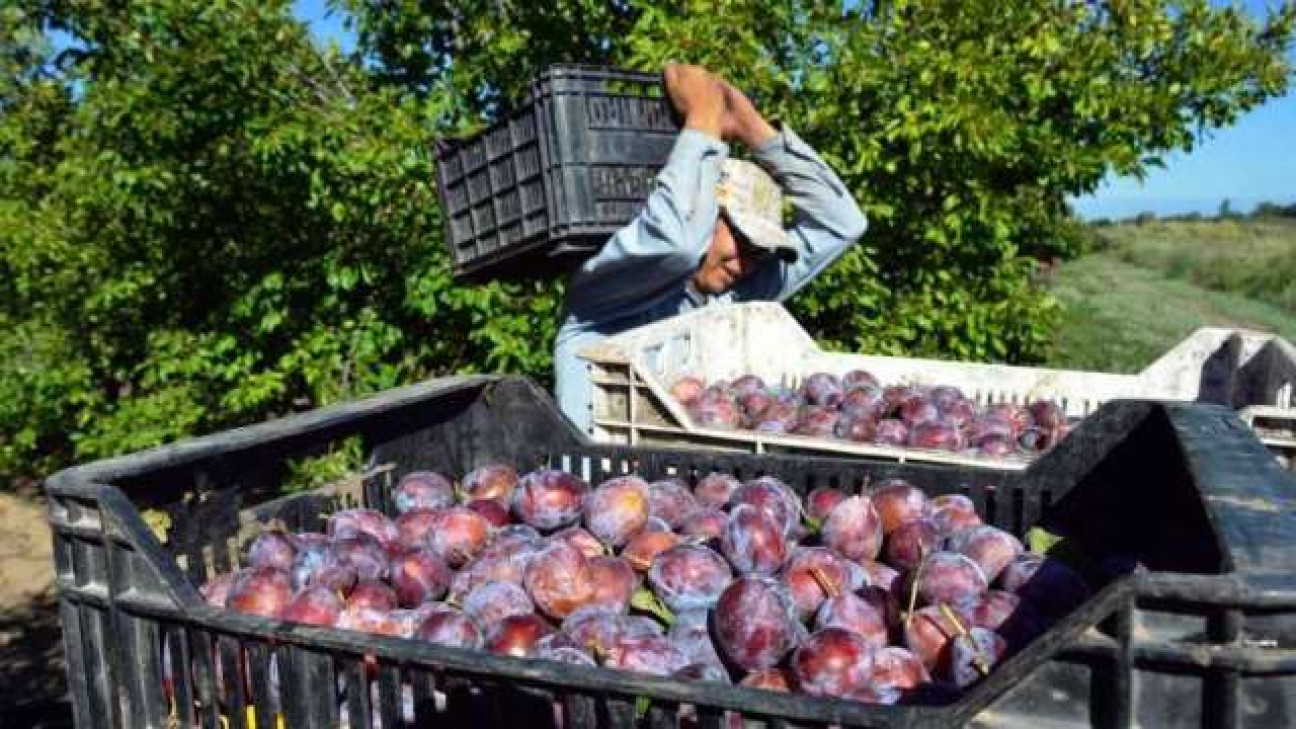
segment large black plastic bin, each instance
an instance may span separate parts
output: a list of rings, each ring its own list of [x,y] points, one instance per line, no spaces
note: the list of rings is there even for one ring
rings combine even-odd
[[[577,259],[592,252],[640,210],[680,130],[662,93],[660,76],[588,66],[563,65],[547,68],[534,82],[529,96],[514,114],[470,139],[442,145],[438,152],[438,186],[445,222],[445,237],[455,277],[468,280],[546,275],[565,270]]]
[[[346,404],[61,472],[47,481],[71,692],[78,727],[145,727],[243,725],[309,727],[353,726],[554,726],[558,715],[566,727],[730,726],[735,716],[772,725],[887,727],[1010,726],[1015,727],[1282,727],[1296,725],[1296,580],[1292,574],[1295,485],[1231,411],[1213,406],[1118,402],[1103,406],[1057,448],[1022,473],[988,473],[935,466],[594,446],[581,442],[543,394],[528,380],[475,377],[434,381]],[[1096,595],[952,704],[940,706],[874,706],[489,656],[400,640],[271,621],[206,607],[193,584],[236,563],[240,544],[262,519],[278,518],[295,528],[309,528],[341,503],[387,507],[389,484],[407,470],[430,467],[459,473],[487,461],[559,465],[595,480],[632,469],[650,477],[669,472],[692,478],[718,468],[747,477],[771,472],[803,490],[827,483],[855,490],[884,477],[903,476],[933,493],[962,492],[976,500],[989,520],[1020,534],[1037,523],[1074,541],[1095,563],[1113,566]],[[322,453],[347,438],[358,438],[368,458],[367,476],[283,497],[279,485],[292,459]],[[681,703],[695,707],[687,724],[678,714]]]

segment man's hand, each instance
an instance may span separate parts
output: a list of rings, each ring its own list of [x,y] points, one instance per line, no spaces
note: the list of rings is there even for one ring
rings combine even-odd
[[[712,75],[700,66],[670,64],[665,67],[663,74],[667,96],[674,107],[685,119],[684,127],[705,132],[717,138],[722,138],[722,127],[726,114],[726,102],[722,87]]]
[[[727,141],[737,140],[750,148],[754,148],[774,137],[778,133],[759,112],[746,95],[722,79],[716,78],[725,100],[726,111],[722,125],[722,136]]]

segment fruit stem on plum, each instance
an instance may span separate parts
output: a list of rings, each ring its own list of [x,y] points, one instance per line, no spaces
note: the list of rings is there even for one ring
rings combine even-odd
[[[927,550],[920,541],[918,545],[919,553],[919,558],[918,563],[915,569],[914,577],[911,581],[909,599],[905,619],[906,628],[909,626],[916,607],[916,603],[919,584],[921,579],[923,569],[927,560]]]
[[[979,646],[966,627],[947,603],[941,602],[938,607],[942,613],[953,625],[958,636],[966,639],[970,645],[973,652],[973,665],[983,677],[989,675],[989,667],[981,653]]]
[[[835,598],[841,593],[836,585],[832,583],[818,566],[814,566],[809,569],[810,574],[824,592],[830,598]]]

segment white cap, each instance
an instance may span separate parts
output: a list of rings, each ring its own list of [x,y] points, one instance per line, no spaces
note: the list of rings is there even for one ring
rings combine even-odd
[[[789,261],[795,261],[798,253],[782,224],[782,193],[777,183],[760,167],[752,162],[736,159],[727,159],[722,165],[716,192],[717,203],[728,221],[748,243]]]

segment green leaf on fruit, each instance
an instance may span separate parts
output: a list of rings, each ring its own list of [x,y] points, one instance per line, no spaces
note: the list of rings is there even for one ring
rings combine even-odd
[[[822,520],[807,516],[804,521],[805,528],[809,535],[818,535],[822,529]]]
[[[630,603],[633,608],[647,613],[660,620],[668,627],[674,624],[675,614],[653,593],[649,589],[641,587],[632,594]]]
[[[1062,542],[1063,538],[1039,527],[1033,527],[1026,533],[1026,540],[1029,551],[1040,554],[1047,554],[1056,545]]]

